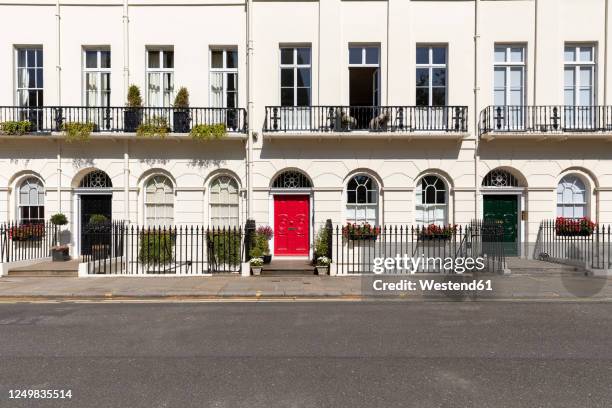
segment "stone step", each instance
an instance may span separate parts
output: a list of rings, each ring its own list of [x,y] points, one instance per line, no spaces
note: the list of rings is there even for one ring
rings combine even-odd
[[[78,267],[79,263],[77,259],[65,262],[44,261],[35,263],[30,265],[12,268],[8,272],[8,276],[17,277],[78,277]]]
[[[9,277],[78,277],[78,271],[60,270],[11,270],[7,273]]]

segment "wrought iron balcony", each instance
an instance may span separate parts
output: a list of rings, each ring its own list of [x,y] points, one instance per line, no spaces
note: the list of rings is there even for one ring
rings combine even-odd
[[[267,106],[264,128],[264,132],[289,133],[318,133],[383,132],[397,132],[408,133],[421,132],[460,133],[467,132],[467,120],[468,108],[464,106],[348,106],[309,106],[301,107]]]
[[[504,136],[530,134],[539,136],[543,134],[563,135],[592,136],[600,134],[608,135],[612,134],[612,106],[581,106],[559,105],[557,106],[489,106],[480,113],[479,124],[479,133],[482,138],[492,139],[498,136]]]
[[[172,108],[144,107],[140,108],[122,107],[91,107],[69,106],[22,107],[14,106],[0,107],[0,123],[26,121],[30,123],[29,133],[42,134],[62,131],[65,123],[88,123],[93,124],[93,133],[127,133],[136,132],[140,125],[150,123],[166,126],[169,133],[189,133],[194,126],[224,124],[227,132],[236,133],[246,133],[247,125],[246,110],[241,108],[212,108],[206,107]]]

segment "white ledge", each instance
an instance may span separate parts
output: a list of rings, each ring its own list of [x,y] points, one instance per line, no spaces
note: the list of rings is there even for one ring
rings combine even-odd
[[[599,131],[587,131],[583,132],[489,132],[481,135],[480,138],[486,141],[491,141],[497,139],[533,139],[539,141],[549,140],[560,141],[571,139],[600,139],[610,141],[612,141],[612,131],[603,132]]]
[[[168,133],[163,137],[157,137],[139,136],[135,133],[121,132],[92,132],[89,137],[89,140],[128,140],[149,141],[154,140],[197,141],[192,139],[189,133]],[[21,139],[34,140],[48,139],[51,140],[65,140],[66,136],[61,132],[53,132],[49,133],[31,133],[20,135],[6,135],[0,134],[0,139],[17,140]],[[225,137],[218,139],[212,139],[204,142],[212,141],[237,140],[246,140],[246,133],[240,133],[228,132]]]
[[[381,140],[388,139],[401,139],[405,140],[420,139],[443,139],[460,140],[469,137],[469,132],[407,132],[403,131],[389,132],[360,131],[340,132],[310,132],[286,131],[270,132],[264,131],[263,134],[264,139],[316,139],[320,140],[327,139],[377,139]]]

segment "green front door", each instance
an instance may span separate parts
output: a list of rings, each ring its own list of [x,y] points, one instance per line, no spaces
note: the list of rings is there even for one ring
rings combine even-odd
[[[518,196],[514,195],[484,195],[483,206],[483,218],[485,222],[495,222],[503,225],[504,233],[503,239],[505,244],[504,248],[506,256],[516,256],[518,253]]]

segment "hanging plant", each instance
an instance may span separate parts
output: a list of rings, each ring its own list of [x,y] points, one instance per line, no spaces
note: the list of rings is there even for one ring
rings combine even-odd
[[[199,141],[203,141],[216,140],[226,137],[227,134],[225,124],[214,124],[210,125],[206,124],[201,124],[199,125],[194,125],[190,132],[190,135],[193,140]]]
[[[29,132],[31,128],[31,123],[28,121],[9,121],[0,123],[0,133],[6,135],[22,135]]]
[[[156,138],[165,138],[169,130],[168,123],[165,117],[154,116],[139,126],[137,130],[137,136],[141,137]]]
[[[91,133],[94,129],[95,125],[93,123],[71,122],[67,122],[62,125],[62,128],[66,142],[83,142],[88,141]]]

